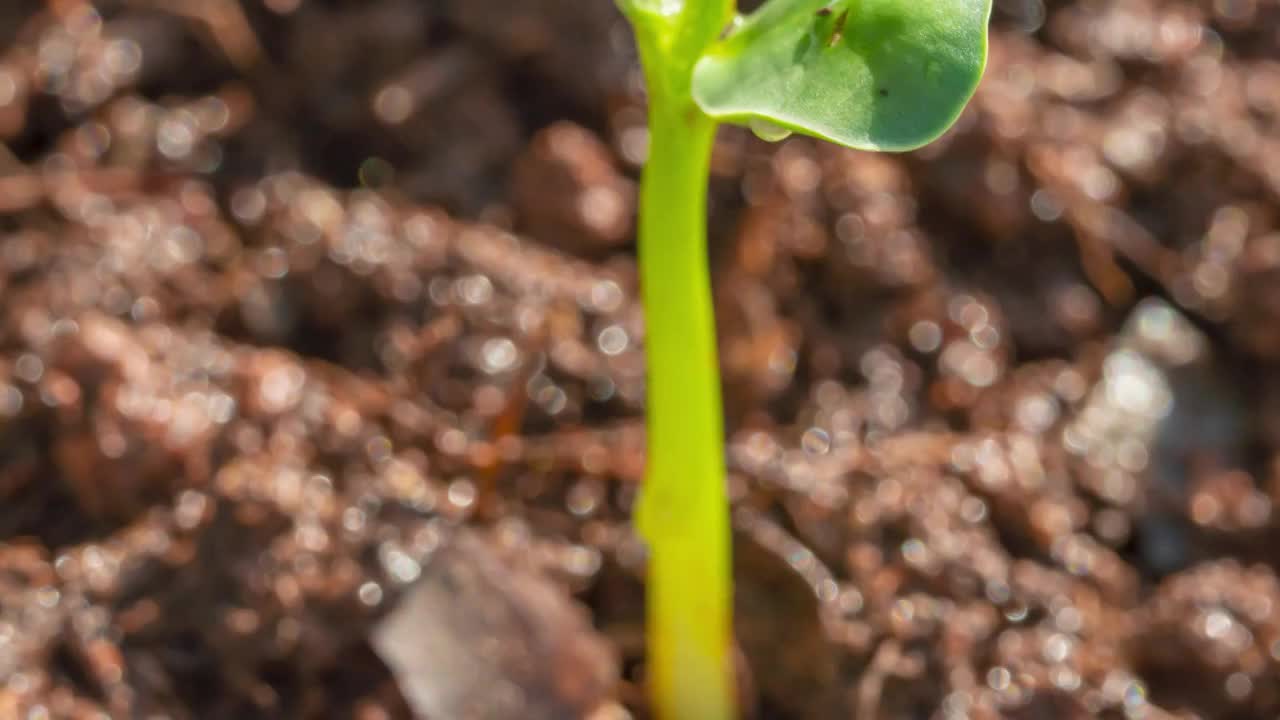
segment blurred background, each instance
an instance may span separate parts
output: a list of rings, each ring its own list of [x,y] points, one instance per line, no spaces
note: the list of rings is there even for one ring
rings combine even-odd
[[[609,0],[6,0],[0,4],[0,718],[644,718],[643,555],[627,520],[642,467],[643,329],[634,266],[635,185],[646,151],[643,92],[627,28]],[[735,127],[721,130],[713,163],[711,229],[735,508],[739,665],[743,708],[754,718],[1271,718],[1280,713],[1280,580],[1276,579],[1280,461],[1280,5],[1272,0],[996,0],[989,70],[972,106],[944,139],[912,155],[868,155],[797,138],[770,145]]]

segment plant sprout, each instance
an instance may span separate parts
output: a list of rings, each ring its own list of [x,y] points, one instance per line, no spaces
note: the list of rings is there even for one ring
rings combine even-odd
[[[975,90],[986,63],[986,31],[992,0],[770,0],[750,15],[739,17],[734,0],[617,0],[634,29],[648,88],[649,154],[642,176],[639,228],[639,263],[647,337],[647,468],[636,520],[650,553],[647,587],[647,663],[653,708],[661,719],[724,720],[735,716],[735,692],[731,660],[731,542],[725,472],[722,408],[706,243],[706,197],[712,144],[718,122],[743,123],[769,141],[797,132],[861,150],[904,151],[922,146],[942,134],[956,119]]]

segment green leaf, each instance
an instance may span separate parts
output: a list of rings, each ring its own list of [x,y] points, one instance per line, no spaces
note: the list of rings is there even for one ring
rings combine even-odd
[[[695,65],[692,94],[703,111],[716,119],[747,124],[771,124],[853,148],[890,151],[908,151],[930,142],[952,125],[971,97],[985,68],[991,0],[770,0],[725,39],[712,46]]]

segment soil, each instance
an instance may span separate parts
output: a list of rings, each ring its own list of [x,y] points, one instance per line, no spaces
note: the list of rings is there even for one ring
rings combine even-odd
[[[0,4],[0,718],[644,718],[643,553],[628,520],[643,465],[644,332],[632,255],[636,181],[645,150],[643,93],[626,27],[609,0],[10,0]],[[721,131],[713,164],[711,224],[734,505],[741,702],[749,718],[1260,718],[1280,715],[1280,516],[1280,67],[1274,54],[1280,7],[1270,2],[998,0],[988,73],[972,105],[945,139],[912,155],[874,156],[795,138],[770,145],[735,127]]]

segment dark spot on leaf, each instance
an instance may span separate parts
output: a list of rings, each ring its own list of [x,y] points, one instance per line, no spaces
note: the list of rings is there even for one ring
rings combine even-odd
[[[823,7],[816,11],[816,15],[823,17],[830,15],[832,11],[830,7]]]
[[[885,88],[881,88],[877,91],[881,97],[886,97],[889,95],[889,91]]]
[[[848,18],[849,11],[846,9],[834,20],[832,34],[827,43],[827,47],[833,47],[839,43],[843,36],[843,31]]]

